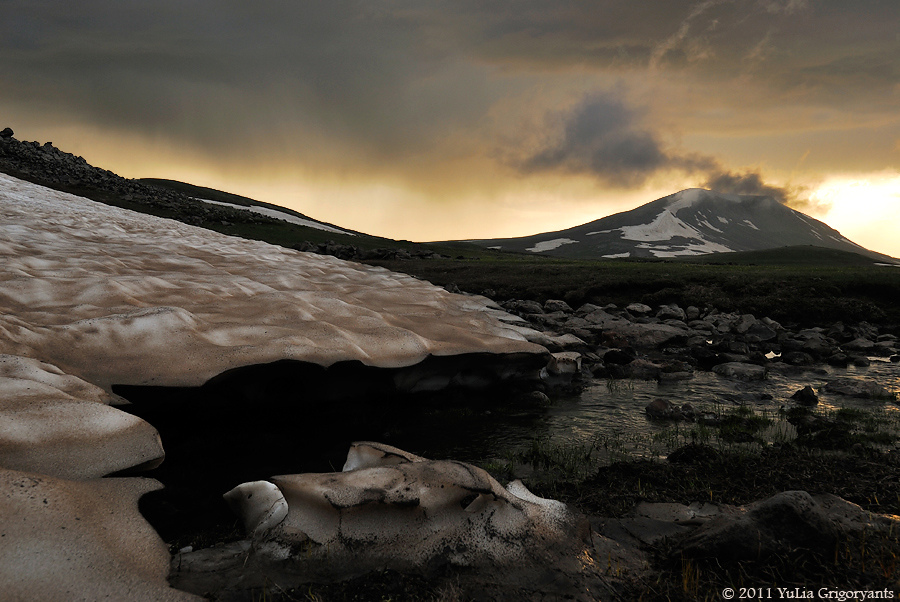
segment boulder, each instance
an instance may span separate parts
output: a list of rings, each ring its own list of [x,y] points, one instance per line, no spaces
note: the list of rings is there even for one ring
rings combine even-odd
[[[627,305],[625,309],[631,314],[635,316],[644,316],[650,313],[653,309],[649,306],[641,303],[632,303]]]
[[[726,362],[728,363],[719,364],[713,367],[712,371],[722,376],[743,380],[762,380],[766,378],[767,374],[767,369],[763,366],[740,362]]]
[[[608,364],[611,363],[623,365],[629,364],[636,359],[636,354],[634,350],[628,347],[621,349],[612,349],[603,354],[602,358],[604,362]]]
[[[0,138],[8,139],[9,138],[13,137],[14,133],[14,132],[11,128],[7,127],[6,127],[1,131],[0,132]]]
[[[661,373],[661,366],[645,359],[636,359],[626,365],[625,370],[628,377],[643,380],[657,380]]]
[[[585,320],[602,329],[604,338],[608,341],[624,341],[627,345],[637,348],[652,348],[662,346],[676,340],[688,337],[693,332],[684,328],[679,328],[664,324],[639,324],[610,314],[603,310],[598,310],[584,316]]]
[[[745,334],[754,326],[758,324],[756,317],[751,314],[742,314],[733,325],[733,329],[736,333]]]
[[[825,386],[825,391],[831,393],[835,393],[852,397],[868,399],[877,399],[892,400],[897,398],[897,393],[886,389],[873,380],[868,380],[848,378],[841,378],[827,382]]]
[[[563,312],[571,314],[574,310],[569,305],[569,304],[562,300],[549,299],[543,304],[543,309],[545,313]]]
[[[678,421],[686,419],[683,412],[678,406],[665,399],[656,398],[645,407],[645,412],[649,418],[656,420],[674,420]]]
[[[777,336],[777,332],[771,327],[759,322],[757,322],[747,329],[747,330],[744,334],[745,340],[749,343],[756,343],[774,340]]]
[[[750,351],[747,343],[738,341],[731,341],[727,342],[723,342],[719,350],[729,353],[741,355],[748,355]]]
[[[682,321],[682,322],[686,321],[686,314],[684,310],[675,304],[661,306],[655,316],[661,320],[666,320],[670,319]]]
[[[549,373],[556,376],[563,375],[568,375],[573,376],[581,371],[581,361],[582,357],[580,353],[576,352],[558,352],[552,354],[549,362],[547,366]]]
[[[803,389],[799,390],[790,397],[799,404],[807,406],[810,406],[818,404],[818,397],[814,389],[810,385],[806,385]]]
[[[512,300],[502,304],[504,308],[510,311],[515,312],[521,315],[532,314],[544,314],[543,306],[538,302],[531,300]]]
[[[895,353],[896,342],[891,340],[876,342],[870,352],[873,355],[880,357],[889,357]]]
[[[849,342],[843,344],[842,348],[846,350],[855,351],[870,351],[875,348],[875,344],[873,341],[866,338],[856,338]]]
[[[841,353],[837,353],[828,357],[826,361],[829,365],[837,367],[841,367],[846,368],[851,362],[851,358],[845,354]]]
[[[783,354],[781,357],[782,361],[787,364],[797,366],[807,366],[812,365],[815,361],[811,355],[802,351],[791,351]]]
[[[582,305],[574,312],[577,317],[582,317],[593,312],[594,311],[603,309],[601,307],[590,303],[586,303]]]
[[[891,530],[900,527],[897,518],[874,514],[865,511],[857,505],[830,494],[812,496],[804,491],[785,491],[768,499],[739,508],[736,512],[723,512],[707,521],[681,543],[675,553],[690,557],[711,557],[730,560],[749,560],[764,559],[774,554],[781,554],[797,548],[818,549],[829,549],[846,533],[876,529]]]

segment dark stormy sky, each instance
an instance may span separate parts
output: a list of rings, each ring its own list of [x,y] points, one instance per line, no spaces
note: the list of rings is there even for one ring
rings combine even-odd
[[[314,217],[370,233],[417,240],[522,235],[576,225],[693,186],[748,193],[763,192],[823,220],[863,245],[900,257],[900,11],[898,0],[553,0],[365,0],[361,1],[107,0],[1,0],[0,13],[0,127],[11,126],[19,139],[47,141],[127,177],[166,177],[219,188],[295,208]]]

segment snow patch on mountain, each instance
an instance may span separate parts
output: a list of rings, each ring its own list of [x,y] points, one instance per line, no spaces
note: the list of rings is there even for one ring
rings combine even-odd
[[[677,236],[688,238],[702,239],[700,232],[678,218],[667,208],[660,213],[651,223],[632,226],[624,226],[620,228],[622,239],[637,241],[656,241],[669,240]]]
[[[702,225],[716,232],[723,233],[723,231],[711,225],[707,220],[704,220],[699,222]]]
[[[317,222],[311,220],[305,219],[271,208],[255,206],[251,207],[213,200],[197,198],[201,202],[233,208],[263,215],[286,221],[295,224],[335,233],[356,236],[356,234],[336,228]]]
[[[525,249],[531,252],[537,253],[554,249],[566,244],[578,243],[580,241],[564,238],[552,239],[554,240],[543,241],[536,243],[535,246]]]

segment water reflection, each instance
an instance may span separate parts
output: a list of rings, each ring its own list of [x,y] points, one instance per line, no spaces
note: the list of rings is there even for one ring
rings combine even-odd
[[[710,372],[696,372],[691,380],[662,383],[636,380],[618,381],[595,380],[579,394],[566,397],[557,397],[545,412],[498,417],[488,416],[467,427],[464,440],[424,451],[435,457],[452,457],[473,462],[501,456],[507,451],[524,449],[536,438],[547,438],[557,444],[592,445],[604,439],[646,440],[654,435],[672,427],[672,423],[648,420],[644,407],[656,398],[664,398],[678,405],[689,403],[698,411],[708,409],[719,412],[745,404],[758,412],[777,413],[779,408],[792,406],[791,395],[809,384],[819,393],[819,410],[834,410],[845,408],[900,410],[898,405],[887,401],[859,399],[825,392],[824,387],[829,380],[844,378],[874,381],[889,391],[900,391],[900,364],[873,357],[869,367],[794,369],[773,369],[765,380],[745,382],[726,378]]]

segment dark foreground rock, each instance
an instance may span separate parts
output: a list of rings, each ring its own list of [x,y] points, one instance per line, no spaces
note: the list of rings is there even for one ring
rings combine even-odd
[[[809,406],[818,404],[818,396],[815,391],[810,385],[806,385],[804,388],[794,393],[791,397],[794,400],[799,404]]]
[[[848,378],[839,378],[828,382],[825,386],[826,391],[852,397],[867,399],[886,400],[897,400],[897,392],[888,390],[873,380],[859,380]]]
[[[709,513],[712,517],[680,544],[680,552],[686,555],[735,560],[758,559],[777,554],[783,554],[797,548],[816,549],[830,549],[848,533],[869,530],[891,530],[900,527],[900,521],[897,517],[872,514],[836,496],[828,494],[813,496],[804,491],[788,491],[763,501],[747,505],[738,509],[724,508],[718,513]]]

